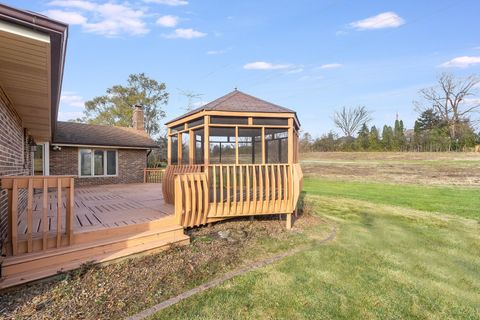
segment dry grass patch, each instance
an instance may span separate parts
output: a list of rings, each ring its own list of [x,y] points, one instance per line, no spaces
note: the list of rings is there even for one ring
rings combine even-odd
[[[285,222],[276,216],[251,221],[247,219],[238,219],[215,224],[211,227],[193,229],[188,231],[192,238],[191,246],[175,247],[161,253],[133,258],[103,266],[87,265],[80,269],[61,275],[59,280],[28,285],[2,293],[0,300],[0,319],[16,318],[47,319],[61,318],[66,319],[105,319],[120,318],[136,313],[248,262],[299,245],[307,241],[302,235],[305,228],[322,222],[319,218],[305,215],[295,222],[294,232],[285,231]],[[234,236],[227,240],[220,237],[219,231],[229,230]]]

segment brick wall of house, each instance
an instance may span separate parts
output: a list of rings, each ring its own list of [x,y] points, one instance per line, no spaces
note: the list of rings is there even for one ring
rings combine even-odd
[[[146,165],[147,150],[123,149],[118,149],[118,175],[110,177],[79,177],[75,179],[75,186],[111,184],[126,183],[139,183],[143,182],[143,171]],[[71,175],[78,176],[78,147],[68,147],[62,146],[60,151],[50,150],[50,175]]]
[[[21,119],[14,109],[11,102],[1,87],[0,87],[0,176],[11,175],[30,175],[32,172],[31,149],[28,143],[28,134],[25,134]],[[7,210],[7,194],[5,190],[0,190],[0,251],[2,250],[4,242],[7,236],[8,221]],[[26,205],[26,192],[20,192],[19,199],[19,209],[23,209]]]

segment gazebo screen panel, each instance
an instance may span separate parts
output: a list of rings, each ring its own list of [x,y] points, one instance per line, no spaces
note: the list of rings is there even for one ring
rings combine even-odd
[[[217,116],[211,116],[210,121],[210,123],[215,124],[232,124],[237,125],[248,124],[248,117],[237,117]]]
[[[238,127],[238,160],[239,164],[249,164],[262,163],[262,151],[261,138],[262,132],[261,128],[250,128]]]
[[[188,130],[187,132],[183,132],[181,136],[182,136],[182,164],[187,165],[189,164],[189,160],[190,140],[190,136]]]
[[[204,138],[205,140],[204,133],[204,129],[202,128],[203,129],[198,129],[193,131],[195,144],[194,147],[194,163],[197,164],[204,164]]]
[[[171,164],[173,165],[177,165],[178,163],[178,134],[177,136],[176,134],[171,136]]]
[[[262,118],[254,117],[253,120],[253,124],[256,125],[268,125],[283,126],[287,126],[288,124],[288,119],[286,118],[268,118],[260,117]]]
[[[266,128],[265,131],[265,142],[266,163],[288,163],[288,129],[278,129]]]
[[[235,128],[228,127],[210,127],[209,146],[209,156],[211,164],[236,164],[236,153],[235,132]]]

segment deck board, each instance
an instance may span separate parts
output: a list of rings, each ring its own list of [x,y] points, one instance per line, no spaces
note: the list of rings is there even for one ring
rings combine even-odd
[[[75,187],[74,216],[73,221],[74,233],[148,222],[170,216],[174,214],[174,206],[164,202],[161,184],[152,184],[128,184]],[[33,236],[40,236],[43,229],[43,223],[47,223],[49,232],[55,232],[57,217],[57,193],[52,190],[48,197],[48,220],[42,222],[43,192],[34,194],[33,215]],[[18,213],[18,228],[21,238],[27,231],[27,219],[26,210]],[[65,230],[66,193],[62,192],[62,230]]]

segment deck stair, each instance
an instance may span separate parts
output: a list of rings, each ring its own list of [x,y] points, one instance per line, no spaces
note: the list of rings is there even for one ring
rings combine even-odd
[[[2,265],[2,277],[0,281],[0,289],[54,275],[60,272],[76,269],[86,262],[92,261],[96,263],[101,263],[124,257],[129,255],[150,252],[155,252],[167,248],[173,244],[181,245],[189,243],[189,237],[184,234],[184,229],[169,217],[155,221],[123,227],[113,228],[106,230],[87,231],[75,235],[76,239],[75,244],[71,246],[15,256],[10,256],[4,259]]]

